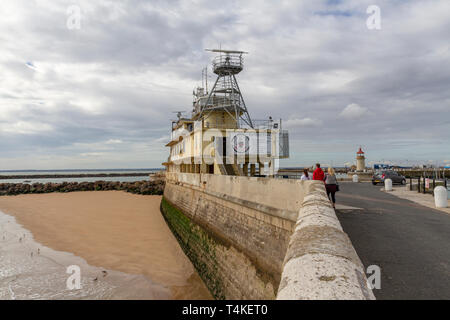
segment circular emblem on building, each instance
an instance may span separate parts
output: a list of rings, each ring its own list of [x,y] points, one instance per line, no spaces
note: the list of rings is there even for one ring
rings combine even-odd
[[[236,153],[244,153],[248,152],[249,148],[249,137],[243,134],[238,134],[233,137],[233,148]]]

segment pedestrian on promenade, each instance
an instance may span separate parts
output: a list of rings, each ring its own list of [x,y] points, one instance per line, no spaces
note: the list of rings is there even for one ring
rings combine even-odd
[[[306,167],[303,171],[303,175],[301,176],[301,180],[311,180],[311,177],[309,175],[308,170]]]
[[[324,177],[325,177],[323,170],[320,168],[320,164],[318,163],[317,162],[315,171],[313,173],[313,180],[317,180],[324,181]]]
[[[335,198],[335,194],[338,190],[338,186],[337,179],[335,174],[335,170],[331,167],[329,167],[327,173],[325,177],[325,182],[326,190],[328,198],[332,201],[333,208],[335,208],[335,202],[336,202]],[[331,199],[330,197],[331,194]]]

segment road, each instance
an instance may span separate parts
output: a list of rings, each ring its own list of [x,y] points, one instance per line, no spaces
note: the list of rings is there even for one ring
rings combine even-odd
[[[349,236],[358,254],[366,268],[370,265],[378,265],[381,269],[381,290],[373,290],[377,299],[450,299],[450,215],[380,191],[381,185],[374,186],[370,183],[340,183],[340,191],[336,195],[338,204],[359,208],[342,210],[338,208],[337,215],[344,230]]]

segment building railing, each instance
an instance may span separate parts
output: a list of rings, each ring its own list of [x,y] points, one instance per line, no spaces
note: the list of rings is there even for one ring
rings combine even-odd
[[[434,193],[434,189],[438,186],[443,186],[449,191],[450,184],[450,180],[446,178],[442,179],[431,178],[421,177],[419,176],[418,178],[414,178],[410,177],[409,180],[409,189],[410,191],[417,190],[418,193],[424,193],[422,194],[428,193],[432,194]]]
[[[225,71],[235,70],[239,72],[243,69],[243,57],[240,55],[226,54],[228,55],[220,55],[214,58],[212,63],[214,72],[219,74]]]
[[[238,123],[234,122],[235,126],[233,128],[233,122],[210,121],[204,121],[204,127],[207,128],[231,129],[239,128],[244,129],[252,129],[252,126],[246,121],[242,119],[239,119]],[[268,130],[275,129],[280,129],[281,124],[277,121],[269,120],[252,120],[251,123],[253,125],[253,129],[264,129]]]

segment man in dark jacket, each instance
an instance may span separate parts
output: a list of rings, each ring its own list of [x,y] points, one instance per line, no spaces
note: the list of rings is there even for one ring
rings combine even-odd
[[[320,168],[320,164],[318,163],[317,162],[315,171],[313,173],[313,180],[317,180],[324,181],[324,177],[325,177],[323,170]]]

